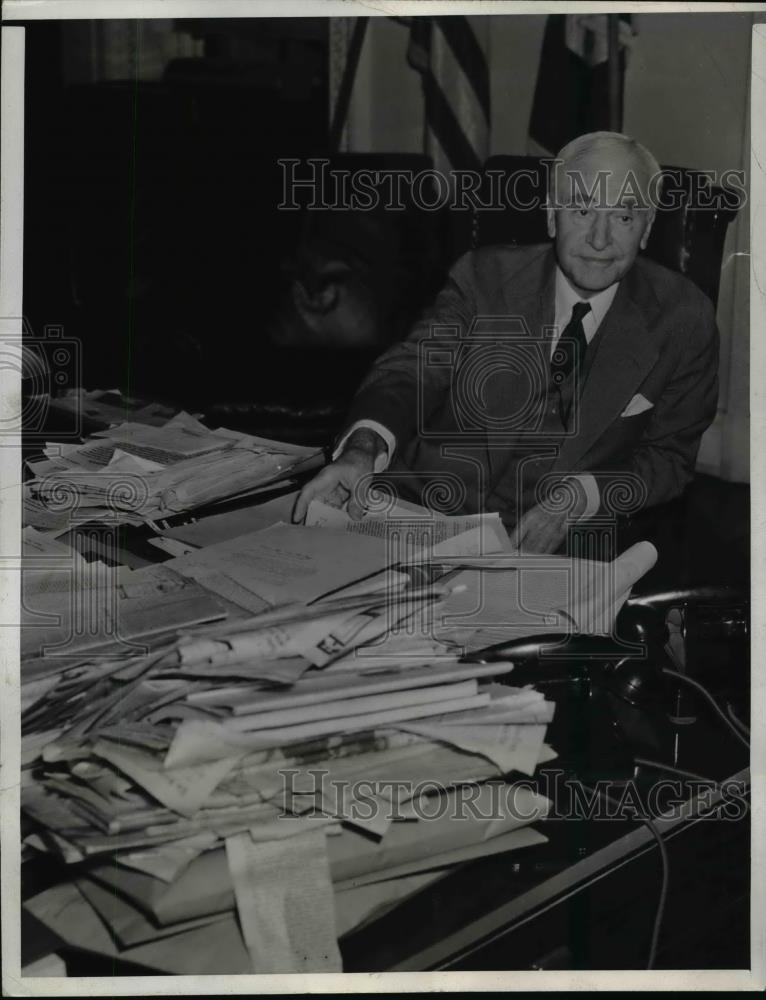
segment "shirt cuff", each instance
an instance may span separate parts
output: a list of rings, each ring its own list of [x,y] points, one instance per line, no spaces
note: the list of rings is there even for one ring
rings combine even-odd
[[[343,450],[349,437],[358,429],[368,429],[377,433],[383,440],[387,450],[376,457],[373,468],[374,473],[378,474],[384,472],[389,465],[396,447],[396,441],[392,433],[377,421],[362,419],[354,423],[343,436],[336,446],[332,454],[332,460],[335,461]]]
[[[567,477],[578,481],[582,487],[586,498],[586,507],[584,511],[577,520],[585,520],[591,517],[597,513],[600,507],[600,493],[596,479],[592,474],[585,473]]]

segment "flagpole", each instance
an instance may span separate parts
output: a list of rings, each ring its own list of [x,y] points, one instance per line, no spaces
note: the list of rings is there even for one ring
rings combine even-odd
[[[621,117],[620,98],[619,39],[619,14],[607,14],[608,42],[608,95],[609,129],[616,132],[621,131],[622,125]]]

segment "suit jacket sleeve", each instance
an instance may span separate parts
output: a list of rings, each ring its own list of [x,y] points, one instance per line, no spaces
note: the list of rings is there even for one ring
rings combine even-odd
[[[702,435],[714,418],[717,409],[718,383],[719,336],[712,304],[701,294],[697,299],[697,313],[685,331],[687,338],[672,375],[654,406],[651,417],[638,444],[628,458],[605,469],[598,476],[602,510],[607,511],[622,508],[628,491],[635,490],[636,506],[651,506],[668,501],[678,496],[693,477],[697,455]]]
[[[469,330],[475,314],[475,255],[469,252],[458,260],[451,270],[445,286],[405,340],[395,345],[377,359],[353,399],[341,437],[352,424],[359,420],[376,421],[390,430],[399,446],[408,441],[419,429],[419,422],[426,419],[443,401],[450,390],[454,365],[448,360],[454,352],[456,331],[463,337]]]

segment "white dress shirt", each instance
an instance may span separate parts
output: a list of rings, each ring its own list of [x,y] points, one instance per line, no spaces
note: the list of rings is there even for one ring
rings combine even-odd
[[[574,305],[581,301],[588,301],[592,310],[582,320],[583,330],[588,344],[592,340],[613,301],[619,286],[618,282],[584,300],[571,286],[557,264],[555,278],[555,303],[554,322],[556,331],[551,343],[551,355],[561,333],[570,321]],[[354,423],[338,443],[333,452],[333,461],[341,453],[349,437],[358,429],[365,428],[375,431],[384,441],[386,449],[377,456],[374,466],[374,473],[382,473],[389,465],[396,447],[396,440],[390,430],[376,421],[363,419]],[[582,484],[587,500],[586,509],[580,519],[584,520],[596,513],[600,504],[600,495],[595,477],[587,472],[573,476]]]
[[[570,321],[574,307],[578,302],[587,301],[592,309],[581,320],[587,343],[590,344],[614,299],[620,282],[618,282],[584,300],[570,284],[557,264],[555,275],[555,317],[554,322],[556,331],[551,344],[551,357],[559,337]],[[597,512],[600,504],[600,494],[595,477],[587,472],[573,477],[581,483],[586,495],[586,508],[580,519],[587,519]]]
[[[583,317],[582,324],[586,340],[590,344],[614,299],[620,282],[618,282],[584,300],[572,287],[558,266],[556,266],[555,281],[555,316],[554,321],[556,332],[551,344],[551,355],[561,333],[570,321],[574,307],[578,302],[587,301],[592,310]]]

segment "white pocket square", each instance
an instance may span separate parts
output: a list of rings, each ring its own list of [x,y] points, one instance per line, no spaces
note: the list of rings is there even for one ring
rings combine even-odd
[[[640,393],[634,395],[625,409],[620,415],[622,418],[635,416],[653,407],[653,403]]]

